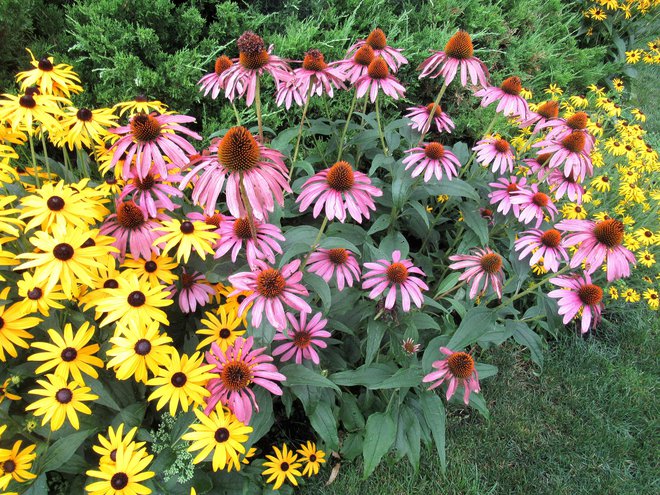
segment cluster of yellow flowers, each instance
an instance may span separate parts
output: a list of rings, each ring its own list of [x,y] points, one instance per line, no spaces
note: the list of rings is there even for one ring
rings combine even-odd
[[[640,62],[651,65],[660,63],[660,38],[656,38],[656,39],[647,43],[648,50],[640,49],[635,49],[625,52],[626,58],[626,63],[631,64],[636,64]]]
[[[622,299],[629,303],[636,303],[643,299],[649,309],[656,310],[660,308],[659,288],[660,272],[656,261],[660,254],[660,186],[657,181],[660,165],[657,152],[647,141],[643,125],[646,121],[646,116],[640,109],[626,107],[620,99],[617,79],[612,82],[615,90],[611,95],[604,88],[591,85],[585,95],[565,95],[562,89],[552,85],[544,91],[559,102],[563,117],[567,118],[579,111],[584,111],[590,116],[586,129],[596,138],[591,156],[595,170],[594,176],[584,185],[585,189],[580,202],[574,202],[565,197],[556,203],[562,217],[568,219],[589,219],[600,221],[613,217],[622,221],[626,230],[623,241],[625,247],[635,253],[637,264],[630,278],[618,281],[609,291],[611,300]],[[529,130],[523,130],[511,142],[520,152],[529,148]],[[536,275],[547,273],[541,262],[532,269]],[[530,109],[535,110],[540,104],[530,103]]]
[[[591,0],[587,3],[591,5],[584,11],[584,17],[598,21],[603,21],[609,17],[620,15],[623,19],[629,20],[636,16],[648,14],[652,9],[660,4],[659,0]]]

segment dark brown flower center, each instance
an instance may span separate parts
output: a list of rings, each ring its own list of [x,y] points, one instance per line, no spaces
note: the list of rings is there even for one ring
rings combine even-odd
[[[311,339],[311,335],[309,331],[305,330],[300,330],[302,331],[295,332],[292,339],[292,342],[294,346],[300,349],[305,349],[310,345]]]
[[[514,96],[518,96],[522,90],[522,84],[520,78],[516,76],[507,78],[503,81],[500,87],[505,93]]]
[[[67,347],[61,351],[61,359],[65,362],[70,362],[75,360],[78,354],[76,349],[72,347]]]
[[[508,193],[510,193],[515,192],[519,190],[518,185],[515,183],[511,183],[509,184],[508,184],[506,189]]]
[[[56,392],[55,397],[56,401],[60,403],[61,404],[66,404],[70,403],[73,397],[73,395],[72,391],[68,388],[61,388]]]
[[[252,54],[244,52],[239,52],[239,63],[245,68],[251,70],[257,70],[261,68],[267,64],[270,57],[267,51],[265,49],[260,52],[256,54]]]
[[[594,235],[599,243],[603,244],[608,248],[614,248],[618,246],[622,243],[624,235],[624,226],[622,222],[614,219],[607,219],[597,223],[594,228]]]
[[[237,42],[239,53],[239,63],[244,67],[248,69],[255,70],[259,69],[269,62],[269,56],[265,48],[264,40],[261,37],[250,31],[245,31],[239,38]]]
[[[559,103],[554,100],[549,100],[538,107],[536,112],[544,118],[547,119],[553,119],[558,117],[559,109]]]
[[[111,487],[115,490],[122,490],[128,485],[129,481],[128,475],[122,472],[118,472],[113,475],[110,481]]]
[[[128,304],[133,307],[140,307],[146,303],[146,296],[140,291],[133,291],[128,295],[127,300]]]
[[[233,65],[233,63],[230,58],[225,55],[222,55],[216,59],[214,66],[214,71],[217,76],[221,75],[222,73]]]
[[[470,377],[474,371],[474,360],[470,355],[464,352],[456,352],[449,356],[447,360],[448,366],[451,373],[454,377],[461,379],[466,379]]]
[[[289,463],[285,462],[282,462],[280,466],[281,471],[284,472],[288,471],[290,466],[289,467]]]
[[[53,249],[53,256],[57,259],[61,261],[67,261],[71,259],[74,255],[74,248],[69,244],[65,243],[61,243],[56,245]]]
[[[228,429],[223,427],[218,429],[217,429],[214,434],[214,438],[217,443],[222,443],[226,442],[229,438],[230,437],[230,433]]]
[[[117,211],[117,221],[123,228],[133,230],[137,229],[143,225],[146,222],[144,212],[132,201],[127,201],[118,206]]]
[[[344,161],[338,161],[328,171],[326,178],[327,183],[329,187],[337,191],[341,192],[349,190],[353,187],[355,180],[354,172],[350,164]]]
[[[2,470],[3,468],[4,473],[13,473],[16,469],[16,462],[10,459],[5,461],[2,465]]]
[[[389,70],[387,64],[382,57],[378,57],[371,62],[368,67],[368,75],[373,79],[386,79],[389,74]]]
[[[432,160],[439,160],[444,157],[445,153],[443,145],[437,142],[430,142],[425,146],[424,151],[426,157]]]
[[[438,117],[442,114],[442,110],[441,105],[440,105],[433,102],[426,105],[426,109],[429,114],[433,111],[433,113],[434,117]]]
[[[109,279],[105,281],[103,285],[103,288],[110,289],[115,289],[119,287],[119,285],[117,281],[113,279]]]
[[[236,172],[247,171],[251,169],[258,163],[260,156],[260,151],[259,146],[256,140],[246,128],[241,126],[237,126],[230,129],[221,140],[218,146],[218,157],[220,162],[232,172]]]
[[[179,372],[174,373],[171,378],[171,384],[175,387],[179,388],[183,387],[186,383],[187,381],[187,377],[185,373],[179,371]]]
[[[556,248],[560,245],[561,239],[561,235],[559,231],[555,229],[549,229],[542,234],[540,241],[544,246],[551,248]]]
[[[502,139],[497,139],[493,144],[495,148],[498,153],[505,153],[509,152],[510,148],[509,144],[506,140]]]
[[[257,291],[263,296],[267,298],[274,298],[280,296],[284,291],[286,284],[285,278],[283,276],[280,271],[272,268],[268,268],[260,272],[257,278]]]
[[[233,361],[226,364],[223,368],[220,376],[223,384],[229,391],[236,392],[242,390],[248,386],[252,377],[252,374],[248,365],[241,361]]]
[[[374,60],[375,56],[373,49],[370,45],[365,44],[357,50],[353,58],[354,62],[362,66],[366,67]]]
[[[336,265],[341,265],[347,262],[348,258],[348,251],[343,248],[335,248],[328,251],[328,257],[331,262]]]
[[[219,213],[214,214],[214,215],[205,217],[205,224],[207,225],[211,225],[217,228],[218,228],[223,220],[223,215]]]
[[[195,230],[194,224],[191,222],[186,220],[181,223],[180,228],[180,232],[184,234],[184,235],[188,235],[192,234]]]
[[[181,277],[181,281],[182,287],[183,289],[187,289],[193,286],[195,279],[193,275],[192,274],[184,273]]]
[[[90,237],[83,242],[80,247],[84,249],[84,248],[91,247],[95,246],[96,244],[94,239]]]
[[[403,284],[407,280],[408,276],[408,270],[404,264],[399,262],[393,262],[386,270],[386,274],[387,278],[391,283],[398,284]]]
[[[567,126],[574,130],[582,130],[586,128],[589,118],[587,113],[583,112],[576,112],[575,114],[566,119]]]
[[[222,328],[219,332],[219,337],[222,339],[226,339],[230,337],[231,335],[231,330],[230,330],[227,328]]]
[[[542,154],[538,154],[536,158],[536,162],[542,167],[546,165],[549,160],[552,156],[552,154],[550,153],[546,153]]]
[[[462,60],[472,58],[474,50],[470,35],[465,31],[459,31],[453,35],[447,43],[444,50],[447,56],[456,59]]]
[[[76,115],[78,120],[85,121],[83,122],[88,122],[92,121],[93,115],[92,111],[86,108],[82,108],[78,110]]]
[[[366,43],[371,46],[375,50],[383,50],[387,45],[387,39],[385,34],[380,28],[376,28],[376,29],[372,31],[366,39]]]
[[[322,52],[316,49],[313,49],[308,51],[305,55],[302,65],[304,69],[312,71],[321,71],[327,68],[328,66],[324,59],[324,56]]]
[[[153,273],[153,272],[157,271],[158,267],[157,263],[151,260],[145,263],[144,266],[145,271],[149,273]]]
[[[579,131],[573,131],[571,134],[564,138],[561,142],[565,149],[571,152],[575,153],[579,153],[583,151],[585,147],[586,139],[584,133]]]
[[[483,270],[488,274],[494,274],[498,272],[502,267],[502,260],[499,254],[493,253],[487,253],[481,257],[480,261],[480,265]]]
[[[28,94],[25,94],[19,98],[19,104],[21,107],[28,108],[33,108],[36,106],[36,102],[33,96]]]
[[[64,201],[61,197],[57,196],[51,196],[47,201],[46,203],[49,210],[54,211],[59,211],[63,209],[65,205]]]
[[[135,140],[139,142],[146,143],[155,141],[161,135],[161,125],[154,116],[141,113],[136,115],[131,119],[130,126]]]
[[[150,353],[152,346],[149,340],[145,339],[140,339],[135,343],[134,348],[135,353],[141,356],[144,356]]]
[[[115,462],[116,462],[117,453],[117,449],[113,449],[110,454],[109,456],[112,461]]]
[[[583,304],[589,306],[593,306],[598,305],[602,301],[603,295],[603,290],[599,286],[592,284],[587,284],[580,287],[577,292],[580,299]]]
[[[38,62],[38,66],[39,70],[46,72],[53,71],[54,67],[51,61],[46,57],[44,57]]]
[[[147,174],[142,180],[137,176],[133,178],[133,181],[138,190],[147,191],[151,189],[155,184],[155,177],[151,174]]]
[[[309,457],[309,462],[313,463],[316,462],[317,458],[318,457],[314,454],[311,454]]]
[[[538,192],[533,195],[531,199],[533,204],[540,207],[545,207],[547,206],[549,202],[549,198],[546,194],[539,192]]]
[[[39,300],[43,295],[43,290],[37,287],[32,289],[27,292],[27,297],[31,300]]]
[[[243,240],[252,239],[252,233],[250,223],[247,218],[239,218],[234,221],[233,229],[234,233],[238,238]]]

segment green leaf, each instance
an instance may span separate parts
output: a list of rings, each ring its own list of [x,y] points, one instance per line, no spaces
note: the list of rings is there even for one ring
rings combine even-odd
[[[298,226],[286,230],[283,235],[285,236],[286,240],[283,246],[285,252],[290,247],[297,243],[302,243],[310,246],[312,242],[316,237],[318,233],[318,229],[310,226]]]
[[[394,158],[390,156],[386,156],[381,153],[381,154],[375,156],[372,161],[370,169],[368,175],[372,177],[379,168],[383,168],[389,172],[393,171],[392,170],[392,166],[394,162]]]
[[[459,281],[459,276],[460,278],[461,272],[453,271],[443,279],[439,285],[437,290],[436,295],[437,296],[446,292],[455,287]]]
[[[310,369],[302,365],[294,364],[290,364],[278,370],[287,377],[286,381],[283,384],[289,387],[298,385],[311,386],[326,388],[331,388],[339,392],[340,388],[331,381]]]
[[[343,458],[349,461],[351,461],[358,457],[363,451],[364,435],[362,431],[348,433],[344,438],[343,436],[342,444],[340,452]]]
[[[340,418],[344,428],[348,431],[359,431],[364,429],[365,425],[365,420],[359,406],[356,398],[352,394],[347,392],[342,395],[342,402],[340,410]]]
[[[380,241],[379,249],[385,253],[389,257],[396,250],[401,251],[401,258],[405,259],[408,256],[409,250],[408,242],[401,232],[397,231],[389,234]]]
[[[440,460],[441,470],[444,473],[447,467],[445,441],[446,427],[446,411],[443,403],[439,396],[432,392],[426,391],[420,395],[420,402],[426,423],[431,431],[438,454]]]
[[[488,245],[489,238],[488,223],[486,219],[482,217],[479,211],[479,208],[474,205],[472,205],[461,208],[465,224],[479,237],[480,243],[484,246]]]
[[[469,310],[461,322],[458,328],[446,346],[453,350],[460,350],[474,343],[483,335],[493,328],[496,318],[495,313],[490,309],[479,306]]]
[[[408,204],[420,218],[426,226],[428,228],[430,228],[429,214],[426,209],[423,205],[416,201],[412,201],[408,203]]]
[[[43,495],[49,493],[47,479],[46,475],[42,474],[37,478],[35,480],[25,492],[23,492],[23,495]]]
[[[280,132],[270,143],[270,147],[278,150],[286,153],[289,143],[296,137],[299,131],[298,127],[294,127]]]
[[[406,455],[417,473],[419,469],[421,449],[421,427],[419,419],[411,410],[408,406],[404,405],[400,409],[398,416],[397,434],[396,441],[396,448],[400,451],[400,455]]]
[[[339,444],[336,419],[333,413],[331,403],[322,400],[317,406],[309,417],[311,425],[323,440],[330,450],[338,450]]]
[[[377,218],[370,228],[367,233],[370,235],[379,232],[388,228],[390,224],[391,216],[388,214],[383,214]]]
[[[376,384],[390,377],[397,370],[394,366],[389,364],[373,363],[370,365],[364,365],[354,370],[350,370],[334,373],[328,378],[339,386],[361,386],[368,387]]]
[[[380,348],[383,336],[385,332],[386,328],[385,324],[379,320],[370,320],[367,326],[366,353],[365,356],[365,364],[368,365],[372,363]]]
[[[519,321],[507,320],[505,325],[513,331],[513,337],[517,343],[526,347],[530,350],[532,361],[540,367],[542,367],[543,363],[542,340],[540,336],[531,329],[529,327],[526,323]]]
[[[303,278],[304,282],[303,283],[312,289],[311,294],[316,293],[320,298],[326,311],[330,309],[332,297],[331,296],[331,292],[328,283],[322,278],[317,275],[310,273],[306,273]]]
[[[368,387],[373,390],[382,389],[387,389],[418,386],[421,382],[422,378],[422,370],[418,367],[412,367],[414,368],[400,369],[390,377],[381,382]]]
[[[497,366],[481,363],[476,363],[475,367],[478,373],[480,380],[496,375],[498,371],[498,367]]]
[[[469,160],[470,154],[469,148],[466,143],[462,142],[457,142],[451,147],[451,151],[455,154],[459,161],[462,165],[466,165]]]
[[[38,458],[40,461],[39,466],[35,471],[43,473],[56,470],[68,461],[73,455],[78,448],[89,436],[93,434],[95,430],[82,430],[62,438],[50,445],[45,453]]]
[[[250,434],[246,446],[246,451],[265,435],[269,432],[274,422],[274,418],[272,402],[272,394],[261,387],[258,387],[254,390],[256,401],[259,405],[259,411],[253,414],[249,424],[253,428],[253,432]]]
[[[133,427],[140,426],[144,417],[146,410],[146,402],[140,402],[128,406],[120,411],[113,420],[112,424],[115,428],[124,422],[126,428],[129,430]]]
[[[349,250],[356,254],[360,254],[360,250],[352,243],[342,238],[338,237],[325,237],[319,244],[320,247],[326,249],[344,248]]]
[[[472,199],[479,202],[479,195],[473,186],[459,179],[454,179],[450,181],[442,181],[436,184],[429,186],[427,184],[426,188],[432,196],[445,195],[452,197],[462,197]]]
[[[476,409],[484,418],[488,419],[490,418],[490,414],[483,396],[481,393],[471,393],[469,401],[470,406]],[[462,402],[462,398],[456,400],[459,400]],[[457,398],[456,394],[453,398]]]
[[[365,436],[363,446],[364,468],[364,473],[363,478],[366,479],[374,470],[380,462],[382,458],[388,451],[394,442],[396,433],[396,425],[388,413],[373,413],[367,420]]]
[[[106,389],[103,383],[99,380],[92,377],[86,377],[86,384],[91,388],[91,392],[95,394],[99,397],[95,402],[102,405],[106,406],[116,411],[120,411],[122,408],[113,397],[110,392]]]
[[[417,330],[427,329],[440,330],[440,326],[435,318],[434,318],[428,314],[417,311],[412,314],[410,318],[413,325]]]
[[[182,413],[178,416],[170,432],[170,440],[172,444],[176,443],[180,438],[180,437],[187,432],[191,424],[197,421],[196,416],[193,411],[187,411],[189,412]]]

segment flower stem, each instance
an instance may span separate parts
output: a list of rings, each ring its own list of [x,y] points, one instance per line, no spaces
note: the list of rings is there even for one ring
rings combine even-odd
[[[38,171],[36,159],[36,155],[34,147],[33,139],[31,130],[29,130],[28,135],[31,153],[35,180],[35,183],[37,188],[41,187],[40,180],[38,175]]]
[[[300,123],[294,152],[292,158],[291,167],[289,171],[288,181],[290,185],[293,176],[293,172],[297,158],[301,141],[303,128],[309,104],[311,97],[312,84],[310,82],[309,86],[306,99],[304,104]]]
[[[45,136],[45,134],[43,130],[43,127],[40,127],[41,140],[43,149],[44,159],[46,167],[48,178],[47,180],[50,181],[51,175],[49,160],[47,150],[47,146]]]
[[[498,308],[507,306],[517,300],[524,296],[533,292],[540,286],[544,284],[552,278],[556,277],[570,270],[570,266],[567,264],[560,270],[556,272],[552,272],[542,279],[536,283],[532,284],[529,288],[524,291],[514,295],[506,301],[501,303]]]
[[[231,103],[233,109],[237,124],[239,127],[241,124],[241,122],[240,115],[233,101]]]
[[[467,170],[476,157],[476,151],[473,151],[467,163],[461,169],[457,178],[461,179],[463,175]],[[496,113],[483,134],[483,136],[487,136],[491,131],[495,123],[498,118],[498,114]]]
[[[309,257],[318,247],[320,239],[325,230],[328,223],[328,218],[325,216],[318,233],[313,243],[310,248],[310,250],[305,257],[301,269],[301,271],[306,267]]]
[[[447,85],[443,83],[443,84],[435,100],[434,99],[434,104],[430,112],[426,122],[424,125],[420,138],[418,142],[418,146],[421,144],[426,134],[430,129],[432,120],[435,114],[435,110],[439,104],[439,103],[447,88]]]
[[[385,142],[384,134],[382,128],[380,115],[379,102],[379,95],[377,95],[375,102],[376,116],[377,118],[378,130],[383,151],[384,155],[387,156],[388,152]]]
[[[341,136],[338,146],[338,153],[336,161],[340,161],[343,152],[343,148],[344,142],[351,118],[356,105],[357,99],[357,93],[355,90],[352,101]]]
[[[262,111],[260,95],[260,81],[258,78],[256,83],[255,98],[255,102],[256,112],[258,123],[258,133],[260,138],[260,142],[264,143],[263,125],[262,116]]]
[[[239,172],[239,186],[241,197],[243,201],[245,208],[252,238],[255,242],[257,238],[257,233],[252,206],[247,195],[244,184],[243,176],[243,172]]]

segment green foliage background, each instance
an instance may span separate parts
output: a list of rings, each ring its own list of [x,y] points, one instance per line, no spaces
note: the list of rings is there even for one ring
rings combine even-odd
[[[537,92],[552,82],[577,91],[607,75],[613,68],[605,62],[606,47],[580,48],[574,35],[580,30],[581,15],[575,2],[556,0],[504,0],[490,3],[477,0],[260,0],[253,2],[194,0],[179,2],[167,0],[79,0],[74,2],[37,0],[2,0],[0,31],[7,38],[1,61],[0,83],[5,91],[14,91],[12,78],[16,70],[27,67],[29,60],[24,48],[30,46],[38,57],[48,54],[72,64],[81,76],[86,91],[76,103],[93,107],[113,104],[142,94],[163,101],[179,112],[195,115],[208,135],[233,118],[231,109],[222,98],[215,102],[201,96],[195,83],[211,68],[216,56],[224,52],[236,57],[235,40],[244,30],[254,30],[275,46],[275,53],[298,61],[309,48],[320,48],[330,61],[342,58],[347,47],[376,27],[384,29],[392,45],[403,49],[411,63],[401,71],[400,77],[407,87],[407,101],[398,102],[399,106],[433,100],[434,82],[418,82],[416,68],[428,55],[428,48],[441,49],[458,27],[472,32],[478,54],[492,71],[496,83],[511,74],[521,75],[525,86]],[[295,125],[299,115],[277,109],[270,98],[266,98],[265,123],[274,129]],[[456,134],[471,137],[470,128],[479,127],[478,117],[467,113],[457,121]],[[332,106],[337,115],[343,115],[349,104],[347,94]],[[322,114],[323,106],[311,108],[312,117]]]

